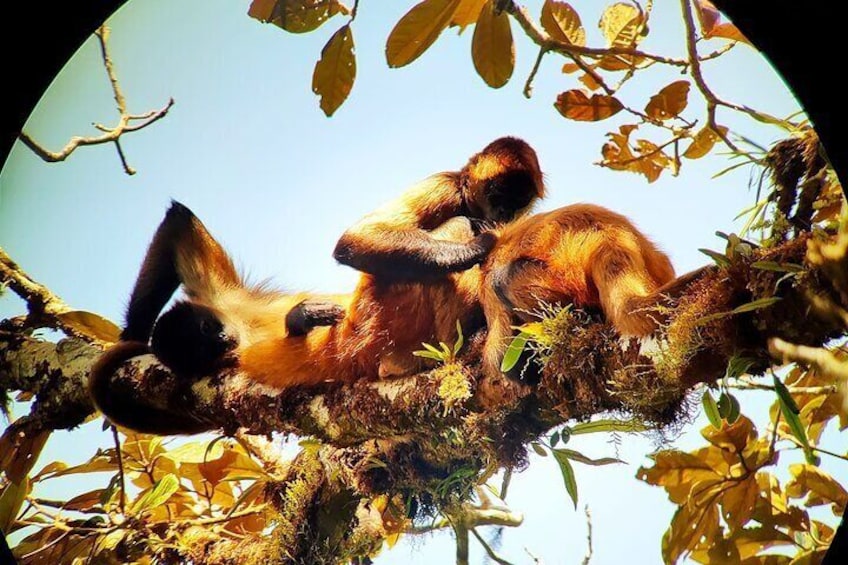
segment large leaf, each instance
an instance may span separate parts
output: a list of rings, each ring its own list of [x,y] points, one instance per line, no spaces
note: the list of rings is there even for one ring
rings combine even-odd
[[[556,460],[559,465],[565,486],[566,490],[573,502],[575,510],[576,509],[578,500],[577,485],[573,469],[567,455],[562,452],[564,450],[554,449],[553,453]]]
[[[119,327],[112,322],[96,314],[90,312],[77,310],[58,314],[57,318],[64,324],[83,334],[108,343],[114,343],[119,340],[121,331]]]
[[[786,492],[789,497],[800,498],[807,496],[805,503],[807,507],[830,504],[833,514],[840,517],[848,504],[848,491],[831,476],[815,466],[807,464],[792,464],[789,469],[792,476],[791,480],[786,483]]]
[[[575,45],[584,46],[586,42],[586,35],[578,13],[568,3],[557,0],[546,0],[542,8],[540,22],[547,33],[554,39]]]
[[[712,426],[718,429],[721,425],[722,419],[717,405],[709,390],[705,390],[702,399],[702,405],[706,416]]]
[[[407,12],[395,26],[389,35],[386,46],[386,54],[387,62],[390,67],[402,67],[412,62],[427,50],[449,24],[453,15],[459,4],[459,0],[424,0]]]
[[[313,75],[312,86],[313,92],[320,96],[320,106],[326,116],[331,116],[347,98],[354,84],[356,73],[356,62],[353,35],[349,25],[344,25],[332,35],[322,50],[321,57],[316,64]]]
[[[488,0],[479,15],[472,40],[472,58],[476,71],[491,88],[499,88],[506,84],[512,75],[515,61],[515,52],[508,14],[505,11],[495,14],[494,0]]]
[[[336,0],[254,0],[249,8],[248,15],[263,22],[270,22],[292,33],[305,33],[315,30],[333,16],[339,13],[348,14],[348,9]]]
[[[702,538],[710,540],[715,539],[719,529],[719,520],[718,509],[715,504],[704,506],[688,504],[682,504],[674,514],[671,523],[662,540],[662,553],[665,563],[675,563],[680,556],[694,548]]]
[[[564,117],[578,121],[598,121],[606,119],[616,114],[623,109],[623,105],[616,97],[599,94],[593,94],[591,98],[581,90],[569,90],[559,94],[555,103],[555,107]]]
[[[529,338],[528,334],[521,332],[514,338],[508,346],[504,354],[501,365],[501,371],[505,373],[513,369],[518,362]]]
[[[652,118],[660,120],[665,120],[678,116],[686,107],[688,103],[688,95],[690,88],[690,83],[686,80],[679,80],[669,84],[660,90],[657,94],[653,95],[645,108],[645,113]]]
[[[489,0],[459,0],[458,5],[452,16],[450,25],[460,27],[460,34],[469,25],[476,23],[483,7]]]
[[[565,448],[553,449],[554,452],[561,452],[561,455],[571,460],[579,462],[587,465],[596,466],[601,466],[619,463],[626,463],[618,458],[606,457],[593,459],[575,450]]]

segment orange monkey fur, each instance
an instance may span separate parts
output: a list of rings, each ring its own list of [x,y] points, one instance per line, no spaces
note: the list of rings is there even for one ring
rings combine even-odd
[[[647,336],[655,330],[657,323],[645,307],[660,288],[675,278],[673,266],[668,258],[624,216],[599,206],[588,204],[576,204],[517,220],[500,230],[498,243],[482,266],[482,303],[488,327],[484,356],[484,366],[487,376],[499,375],[501,358],[513,332],[512,325],[526,319],[527,313],[537,309],[540,301],[555,304],[571,304],[584,308],[598,308],[622,336]]]

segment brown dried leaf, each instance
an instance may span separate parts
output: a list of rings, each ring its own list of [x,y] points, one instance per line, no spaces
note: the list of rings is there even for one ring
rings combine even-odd
[[[710,33],[704,37],[711,38],[721,38],[744,43],[752,45],[749,39],[742,34],[740,30],[734,25],[728,22],[726,22],[713,27]]]
[[[271,23],[291,33],[307,33],[316,29],[336,14],[348,14],[349,10],[337,0],[254,0],[249,8],[248,15],[265,23]]]
[[[656,95],[652,96],[645,108],[645,113],[652,118],[660,120],[665,120],[679,115],[686,107],[688,103],[688,95],[690,88],[690,83],[686,80],[680,80],[671,83],[660,90]]]
[[[483,7],[488,0],[459,0],[458,6],[454,12],[449,26],[456,26],[460,27],[460,34],[469,25],[476,23]]]
[[[386,47],[386,56],[388,65],[393,68],[405,66],[415,60],[428,49],[448,25],[459,4],[459,0],[424,0],[407,12],[395,26],[388,37]]]
[[[601,86],[594,78],[591,74],[585,73],[577,79],[582,83],[588,88],[593,91],[598,90]]]
[[[569,90],[560,94],[554,104],[556,108],[564,117],[578,121],[598,121],[606,119],[614,115],[623,109],[623,104],[615,97],[594,93],[590,99],[582,90]]]
[[[564,63],[562,68],[562,72],[568,74],[578,71],[580,68],[577,64],[569,62],[565,62],[567,63]]]
[[[75,496],[63,504],[63,510],[71,510],[84,512],[90,510],[95,506],[99,505],[105,489],[97,489]]]
[[[579,16],[575,9],[566,2],[555,0],[546,0],[542,8],[541,19],[541,25],[550,36],[557,40],[579,46],[584,46],[586,42],[586,35]]]
[[[491,88],[499,88],[506,84],[512,75],[515,61],[515,52],[508,14],[504,11],[495,15],[494,0],[488,0],[479,15],[472,41],[472,58],[476,71]]]
[[[120,338],[121,330],[117,325],[97,314],[90,312],[77,310],[63,313],[57,315],[58,319],[75,330],[83,334],[108,343],[116,343]]]
[[[321,57],[315,66],[312,83],[313,92],[321,97],[320,106],[327,117],[331,116],[347,98],[354,84],[356,73],[356,64],[354,40],[349,25],[344,25],[332,35],[322,50]]]

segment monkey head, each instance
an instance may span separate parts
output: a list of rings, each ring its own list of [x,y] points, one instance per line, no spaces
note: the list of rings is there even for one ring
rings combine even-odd
[[[210,308],[190,302],[178,302],[174,307],[160,317],[153,330],[151,347],[159,361],[178,374],[196,376],[207,374],[228,365],[228,353],[236,348],[237,340],[228,334],[217,314]]]
[[[513,137],[501,137],[488,144],[484,149],[472,157],[460,173],[460,179],[463,199],[472,216],[497,223],[502,223],[510,221],[526,212],[537,199],[543,197],[545,192],[543,177],[536,154],[532,147],[523,140]]]

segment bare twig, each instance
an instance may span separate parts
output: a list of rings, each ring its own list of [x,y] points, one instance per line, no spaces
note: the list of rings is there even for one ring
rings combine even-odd
[[[587,552],[582,562],[582,565],[589,565],[591,558],[593,554],[592,533],[592,524],[590,511],[588,505],[585,505],[584,510],[586,516],[587,526]]]
[[[165,106],[157,111],[152,111],[142,114],[129,114],[126,107],[126,99],[120,88],[115,69],[107,48],[107,43],[109,32],[107,26],[101,26],[95,32],[100,44],[102,59],[113,90],[113,94],[120,117],[116,126],[112,128],[99,124],[92,125],[104,135],[87,137],[79,136],[73,136],[60,151],[51,151],[45,148],[24,132],[19,133],[19,139],[37,155],[47,162],[58,162],[63,161],[73,153],[78,147],[108,143],[115,143],[118,154],[125,172],[130,175],[136,172],[128,163],[119,142],[120,137],[124,134],[142,129],[164,117],[175,102],[171,98]],[[145,120],[140,123],[131,125],[130,121]]]
[[[484,549],[491,560],[501,565],[512,565],[510,562],[500,557],[473,527],[470,531],[475,537]]]
[[[533,91],[532,83],[539,69],[542,60],[547,51],[545,48],[540,48],[539,52],[531,71],[525,83],[523,93],[525,97],[529,99],[532,95],[532,89]]]
[[[121,446],[118,435],[117,429],[114,425],[110,425],[111,430],[115,446],[119,477],[120,496],[119,503],[119,507],[122,514],[126,514],[126,499],[125,476]]]

